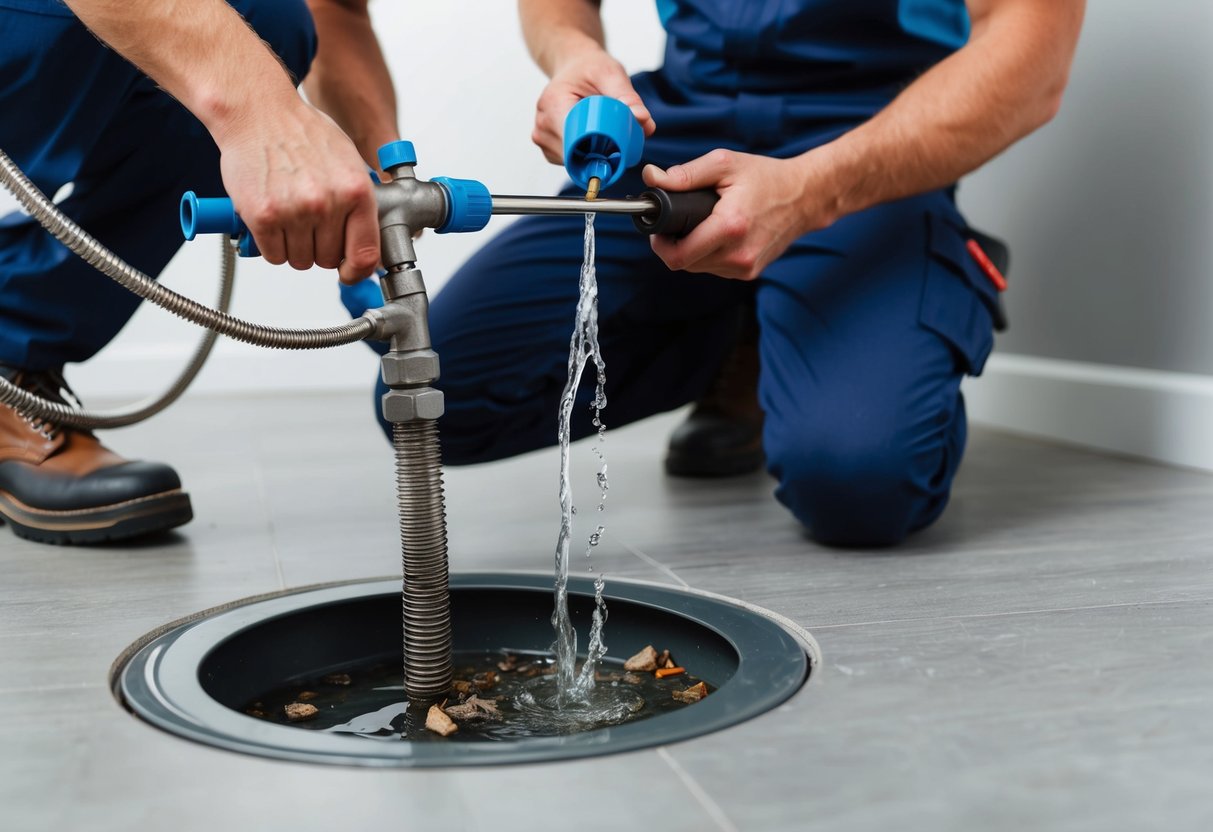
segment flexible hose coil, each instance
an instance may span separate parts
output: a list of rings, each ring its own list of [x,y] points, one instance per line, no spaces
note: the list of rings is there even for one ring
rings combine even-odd
[[[205,364],[219,335],[212,330],[207,330],[187,365],[164,393],[115,412],[100,412],[74,407],[37,396],[0,377],[0,404],[7,405],[27,415],[54,423],[87,430],[122,428],[139,423],[161,412],[178,400],[192,383]],[[217,308],[223,313],[229,309],[233,290],[236,264],[235,252],[226,235],[222,240],[220,287]]]
[[[372,335],[376,325],[364,317],[339,326],[313,330],[274,328],[248,322],[220,312],[162,286],[115,255],[63,213],[31,182],[7,154],[0,150],[0,181],[20,202],[30,215],[60,242],[91,265],[137,295],[181,318],[242,342],[274,349],[318,349],[338,346],[363,340]]]

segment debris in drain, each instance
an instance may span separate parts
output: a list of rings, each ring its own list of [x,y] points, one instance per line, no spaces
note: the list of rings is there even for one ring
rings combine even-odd
[[[668,649],[662,651],[656,660],[656,666],[658,669],[672,667],[676,665],[672,658]]]
[[[623,674],[623,682],[630,685],[640,685],[644,683],[644,677],[637,673],[631,672]]]
[[[471,684],[479,691],[487,691],[491,689],[496,685],[498,680],[496,671],[492,670],[488,670],[472,677]]]
[[[706,685],[702,681],[682,691],[676,690],[671,692],[674,699],[680,702],[688,704],[697,702],[704,698],[708,693]]]
[[[439,705],[431,705],[428,711],[425,723],[425,728],[430,731],[438,734],[443,737],[450,736],[458,731],[458,727],[444,711]]]
[[[284,711],[288,720],[292,722],[297,722],[312,719],[318,714],[318,709],[316,706],[299,702],[293,702],[284,706]]]
[[[498,669],[503,672],[511,672],[516,669],[518,662],[518,657],[512,654],[506,654],[505,658],[501,661],[497,662]]]
[[[269,715],[263,710],[254,707],[250,707],[244,711],[248,715],[260,719],[268,719]]]
[[[347,673],[331,673],[321,677],[321,682],[332,685],[343,686],[347,686],[351,685],[351,676]]]
[[[306,690],[299,693],[296,698],[298,702],[307,702],[318,697],[320,694],[315,691]]]
[[[684,668],[673,666],[658,668],[655,672],[655,677],[659,679],[680,675],[686,672]]]
[[[471,693],[473,689],[473,685],[471,681],[455,679],[457,680],[453,680],[451,688],[452,692],[462,697]]]
[[[446,707],[444,712],[451,718],[459,722],[470,721],[492,720],[501,719],[501,714],[495,701],[482,699],[474,694],[465,703]]]
[[[654,671],[657,667],[657,652],[650,644],[638,653],[627,660],[623,666],[626,671]]]
[[[602,683],[611,683],[619,681],[623,678],[623,674],[616,672],[607,672],[599,670],[595,672],[595,681]]]

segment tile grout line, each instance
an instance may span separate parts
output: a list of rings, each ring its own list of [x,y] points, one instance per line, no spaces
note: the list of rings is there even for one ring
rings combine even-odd
[[[732,822],[721,808],[707,793],[703,788],[672,756],[665,747],[658,747],[656,751],[657,755],[662,758],[704,810],[722,832],[740,832],[738,827]]]
[[[1001,612],[935,616],[923,616],[832,624],[805,625],[807,629],[815,631],[874,625],[906,623],[925,621],[942,621],[992,618],[1055,613],[1088,611],[1134,607],[1146,607],[1182,604],[1199,604],[1213,602],[1213,597],[1200,597],[1196,598],[1128,602],[1109,604],[1023,610],[1014,610]]]
[[[690,584],[680,577],[671,569],[645,553],[625,542],[621,540],[621,545],[639,559],[671,578],[683,588],[690,589]]]
[[[277,578],[281,590],[287,590],[284,573],[279,552],[276,531],[273,524],[272,513],[268,497],[268,492],[262,472],[260,458],[254,470],[258,493],[265,511],[267,530]]]

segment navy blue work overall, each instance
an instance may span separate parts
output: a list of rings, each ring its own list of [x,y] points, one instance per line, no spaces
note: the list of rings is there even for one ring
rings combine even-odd
[[[760,401],[765,414],[764,448],[779,498],[818,541],[838,545],[888,545],[934,521],[944,509],[965,446],[966,420],[959,385],[965,373],[978,374],[992,346],[993,289],[965,251],[966,225],[946,189],[863,211],[799,240],[754,283],[669,271],[625,218],[596,218],[601,340],[608,376],[606,423],[617,426],[692,402],[705,391],[731,344],[739,306],[754,302],[760,327]],[[876,113],[913,79],[966,41],[969,22],[961,0],[767,0],[680,0],[660,4],[668,39],[664,66],[633,79],[658,126],[643,160],[667,167],[720,147],[779,157],[792,156],[833,139]],[[451,465],[497,459],[553,444],[576,300],[583,225],[581,217],[521,219],[486,245],[436,295],[429,310],[433,343],[442,360],[447,412],[442,423],[444,458]],[[588,435],[590,384],[583,384],[574,434]],[[611,195],[636,194],[644,187],[634,172],[612,188]]]
[[[200,122],[120,55],[106,48],[58,0],[0,0],[0,145],[44,193],[53,196],[68,182],[74,187],[59,207],[109,248],[147,274],[157,276],[182,244],[177,205],[184,190],[222,194],[218,150]],[[112,339],[136,310],[140,299],[91,268],[24,215],[16,213],[0,219],[0,362],[32,370],[45,370],[88,359]],[[306,73],[316,46],[313,22],[304,0],[232,0],[232,4],[271,46],[298,80]]]

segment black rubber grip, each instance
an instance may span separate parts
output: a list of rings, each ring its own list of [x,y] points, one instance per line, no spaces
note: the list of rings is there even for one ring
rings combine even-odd
[[[657,204],[659,210],[654,214],[634,215],[633,219],[637,230],[646,235],[664,235],[676,237],[686,236],[710,215],[720,196],[714,189],[707,189],[684,192],[672,192],[655,188],[642,193],[641,198],[651,200]]]

